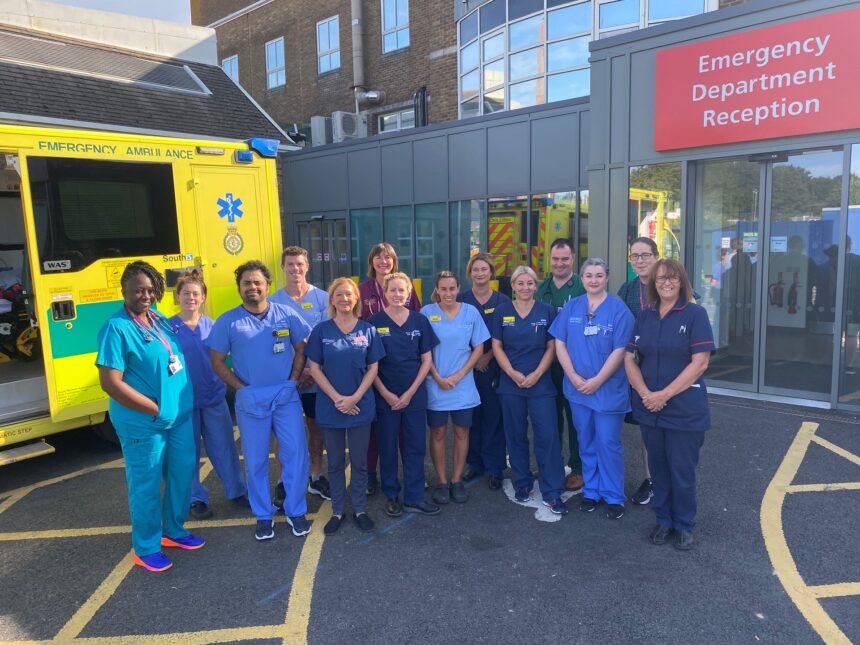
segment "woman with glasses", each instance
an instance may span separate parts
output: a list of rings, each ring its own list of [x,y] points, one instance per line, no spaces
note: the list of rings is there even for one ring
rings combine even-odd
[[[693,533],[696,515],[696,469],[705,431],[710,428],[710,416],[706,389],[703,376],[708,366],[710,353],[715,348],[712,331],[706,310],[694,302],[692,288],[683,266],[676,261],[663,259],[654,264],[653,279],[648,286],[648,303],[637,318],[625,358],[625,366],[632,390],[631,401],[634,417],[640,425],[653,478],[653,501],[656,523],[649,536],[650,541],[657,546],[666,543],[672,533],[676,533],[674,545],[678,550],[688,550],[694,546]]]
[[[631,336],[634,320],[633,315],[619,298],[607,293],[609,271],[605,259],[589,258],[581,267],[580,274],[586,293],[566,303],[550,328],[550,332],[555,339],[557,356],[565,375],[564,394],[570,402],[577,432],[584,479],[583,498],[579,507],[582,512],[593,512],[601,499],[607,503],[606,517],[619,520],[624,514],[624,454],[621,431],[625,414],[630,410],[628,381],[622,365],[627,344]]]
[[[653,268],[659,258],[657,243],[652,239],[647,237],[638,237],[631,243],[629,259],[632,267],[637,276],[621,285],[617,293],[629,308],[635,318],[647,304],[647,288]],[[639,487],[631,497],[632,502],[639,505],[647,505],[651,500],[653,495],[651,474],[648,465],[648,459],[647,450],[643,441],[642,448],[642,458],[645,477]],[[627,422],[634,423],[632,416],[627,414]]]

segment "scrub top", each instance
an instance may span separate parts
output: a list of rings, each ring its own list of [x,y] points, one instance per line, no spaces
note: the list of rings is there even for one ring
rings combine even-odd
[[[491,337],[478,309],[469,304],[461,302],[459,310],[453,320],[447,317],[439,304],[433,303],[422,308],[421,312],[429,322],[441,342],[433,351],[433,362],[440,375],[447,376],[457,371],[467,362],[474,347],[481,345]],[[474,369],[470,371],[452,390],[443,390],[431,376],[427,378],[428,398],[428,409],[438,411],[461,410],[473,408],[480,405],[480,399],[474,379]]]
[[[635,317],[648,305],[647,293],[647,289],[638,276],[622,284],[617,293],[618,295],[625,303]]]
[[[209,335],[214,324],[214,319],[204,315],[200,317],[197,327],[193,330],[177,315],[168,320],[176,335],[177,340],[185,357],[185,365],[193,387],[194,397],[194,408],[210,407],[219,404],[226,398],[226,384],[216,375],[211,366],[210,351],[205,342]]]
[[[382,311],[388,304],[386,299],[379,284],[374,277],[364,281],[359,284],[359,294],[361,305],[361,310],[360,319],[367,320],[372,316]],[[404,306],[408,309],[416,312],[420,310],[421,305],[413,284],[411,293]]]
[[[573,273],[568,281],[560,287],[556,287],[554,279],[551,273],[539,286],[535,295],[536,300],[554,306],[556,311],[560,311],[566,303],[574,298],[585,294],[585,290],[579,275]]]
[[[414,382],[421,365],[421,355],[430,351],[439,344],[439,340],[425,317],[419,313],[411,311],[401,327],[384,311],[371,317],[367,323],[374,326],[385,350],[385,357],[379,361],[378,375],[384,386],[397,396],[402,395]],[[423,382],[414,395],[407,409],[427,409],[427,390]],[[380,405],[385,404],[380,395]]]
[[[309,284],[309,289],[301,300],[297,302],[283,289],[278,290],[268,298],[269,302],[275,302],[290,307],[306,321],[311,329],[323,320],[329,319],[328,308],[328,292]],[[316,384],[312,384],[306,388],[300,390],[301,394],[316,393],[318,389]]]
[[[526,375],[534,371],[539,364],[546,350],[547,342],[553,339],[548,329],[555,317],[555,307],[536,300],[526,318],[520,318],[512,302],[501,303],[496,309],[491,329],[492,338],[502,341],[504,350],[513,368]],[[499,395],[509,394],[525,396],[557,396],[548,368],[535,385],[527,389],[519,388],[506,373],[501,372],[497,391]]]
[[[639,364],[646,386],[652,391],[659,391],[671,383],[689,364],[693,354],[701,352],[712,352],[715,348],[712,331],[706,310],[696,303],[684,303],[680,301],[662,320],[655,305],[646,306],[636,319],[632,337],[628,344],[627,351],[638,355]],[[704,378],[700,377],[690,388],[670,399],[664,409],[654,414],[645,408],[637,392],[631,391],[631,402],[634,419],[643,425],[674,430],[705,431],[710,428],[710,415]]]
[[[479,303],[471,290],[458,294],[458,301],[472,305],[478,310],[487,329],[491,328],[492,321],[495,310],[502,302],[510,302],[510,297],[493,290],[490,299],[483,305]],[[495,358],[491,359],[485,372],[473,370],[475,385],[480,388],[494,387],[499,375],[500,369]],[[485,341],[484,348],[485,353],[492,350],[492,339]]]
[[[269,309],[261,320],[241,305],[222,314],[215,323],[207,340],[208,348],[231,356],[233,370],[240,381],[249,386],[256,387],[285,384],[289,379],[295,354],[294,346],[307,339],[311,329],[307,323],[289,307],[269,302]]]
[[[184,368],[186,362],[175,334],[165,318],[153,310],[151,320],[159,333],[138,327],[123,307],[103,325],[98,334],[98,351],[95,364],[123,372],[123,381],[140,393],[156,402],[160,412],[155,416],[127,408],[110,398],[109,405],[110,416],[113,424],[148,429],[166,429],[190,414],[193,407],[193,391],[187,368],[171,374],[168,368],[171,353],[177,355]],[[170,354],[160,338],[164,338],[170,344]]]
[[[369,365],[380,361],[385,355],[385,349],[374,327],[365,321],[359,320],[351,332],[344,334],[333,320],[326,320],[318,324],[312,331],[305,351],[307,358],[318,364],[334,389],[344,395],[351,395],[358,389]],[[329,396],[321,388],[316,398],[316,423],[322,427],[347,428],[370,424],[376,419],[375,398],[371,386],[357,404],[360,410],[359,415],[347,415],[338,411]]]
[[[568,302],[551,325],[550,332],[556,339],[566,343],[566,350],[577,373],[585,379],[591,378],[597,375],[613,351],[626,347],[633,330],[634,318],[624,301],[608,293],[606,297],[589,318],[587,295],[580,296]],[[619,367],[594,394],[588,395],[579,392],[566,377],[563,382],[564,395],[572,402],[605,413],[625,413],[630,411],[629,398],[629,384],[623,364]]]

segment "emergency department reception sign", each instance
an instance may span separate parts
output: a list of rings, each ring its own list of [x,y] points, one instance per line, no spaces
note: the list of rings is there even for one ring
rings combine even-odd
[[[860,128],[860,65],[857,60],[860,37],[860,8],[790,22],[660,51],[656,55],[655,110],[655,150],[666,150]]]

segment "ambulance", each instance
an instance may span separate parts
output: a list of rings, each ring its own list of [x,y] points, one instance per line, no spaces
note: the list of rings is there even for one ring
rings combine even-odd
[[[107,398],[100,388],[95,365],[97,334],[103,323],[121,306],[120,277],[127,263],[141,258],[165,274],[168,292],[157,308],[168,316],[178,311],[171,290],[180,274],[192,268],[201,269],[209,288],[207,313],[214,317],[239,303],[233,272],[240,263],[259,258],[276,272],[282,243],[276,176],[277,140],[253,138],[245,142],[178,138],[82,130],[0,124],[0,466],[54,451],[44,438],[85,425],[106,429]]]

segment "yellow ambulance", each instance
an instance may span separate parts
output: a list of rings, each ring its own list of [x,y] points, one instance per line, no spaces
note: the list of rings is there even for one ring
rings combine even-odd
[[[43,438],[54,433],[104,422],[107,403],[94,366],[97,332],[105,320],[121,305],[120,276],[127,262],[144,258],[164,273],[169,288],[184,270],[200,267],[209,287],[208,313],[214,316],[239,303],[232,270],[245,260],[261,259],[276,271],[281,247],[281,225],[277,197],[276,160],[278,141],[252,138],[245,143],[0,124],[0,459],[0,465],[53,451]],[[169,316],[177,311],[171,289],[158,308]]]

